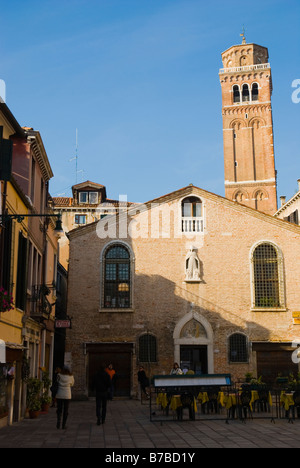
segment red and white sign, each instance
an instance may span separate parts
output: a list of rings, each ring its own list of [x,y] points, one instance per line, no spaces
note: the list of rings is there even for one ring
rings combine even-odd
[[[55,328],[71,328],[71,321],[70,319],[67,319],[63,320],[55,320]]]

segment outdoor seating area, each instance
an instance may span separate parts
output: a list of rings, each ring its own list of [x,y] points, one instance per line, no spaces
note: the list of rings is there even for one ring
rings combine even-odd
[[[229,382],[225,385],[199,385],[200,381],[182,379],[182,385],[180,385],[180,375],[174,383],[169,381],[169,385],[160,386],[156,380],[151,388],[151,396],[149,400],[151,421],[170,421],[223,420],[227,423],[234,420],[239,420],[243,421],[259,419],[269,419],[273,422],[277,419],[286,419],[289,423],[300,418],[300,391],[281,386],[253,385],[246,383],[235,383]]]

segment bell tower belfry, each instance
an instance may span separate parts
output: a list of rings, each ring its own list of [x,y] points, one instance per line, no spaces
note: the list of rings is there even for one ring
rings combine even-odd
[[[255,44],[247,44],[243,33],[243,41],[241,45],[232,46],[222,54],[223,67],[219,73],[222,91],[222,105],[225,179],[225,197],[271,215],[277,211],[277,196],[272,113],[271,101],[272,87],[271,67],[268,58],[268,49]]]

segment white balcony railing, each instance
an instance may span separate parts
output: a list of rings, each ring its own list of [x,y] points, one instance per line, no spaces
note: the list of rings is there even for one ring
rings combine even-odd
[[[183,217],[182,220],[182,232],[185,233],[203,233],[204,229],[204,223],[203,218],[197,217]]]
[[[231,73],[240,72],[245,72],[250,71],[270,69],[271,68],[270,63],[266,63],[264,64],[258,64],[254,65],[237,67],[227,68],[221,68],[219,72],[219,74]]]

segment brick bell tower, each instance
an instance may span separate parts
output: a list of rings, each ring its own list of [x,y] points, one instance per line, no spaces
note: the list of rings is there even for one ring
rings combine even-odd
[[[241,45],[232,46],[222,54],[223,69],[219,73],[222,91],[222,101],[225,183],[225,197],[271,215],[277,211],[277,194],[274,149],[272,110],[271,106],[272,84],[271,69],[268,60],[268,49],[255,44],[247,44],[243,33],[243,41]]]

